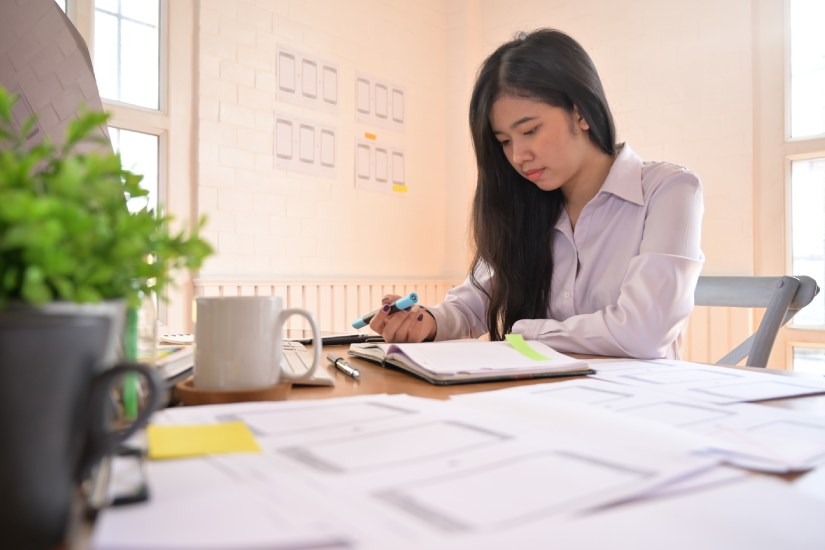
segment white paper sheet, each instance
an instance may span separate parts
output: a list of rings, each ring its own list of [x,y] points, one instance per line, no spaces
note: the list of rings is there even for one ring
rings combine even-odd
[[[717,404],[690,398],[678,393],[663,391],[646,386],[630,386],[594,379],[579,379],[560,382],[516,387],[453,398],[466,403],[475,402],[489,403],[493,397],[502,399],[506,396],[528,396],[545,404],[548,408],[543,416],[550,416],[562,402],[607,409],[648,422],[652,422],[706,437],[694,447],[694,451],[712,452],[727,462],[748,468],[777,473],[806,470],[825,463],[825,417],[797,411],[746,403]],[[507,410],[525,406],[512,402],[499,404],[500,408]]]
[[[156,416],[159,422],[185,424],[239,419],[249,424],[265,452],[258,454],[230,454],[147,464],[153,493],[150,502],[143,506],[105,511],[96,527],[93,548],[220,548],[298,548],[348,544],[354,548],[400,548],[409,543],[427,548],[450,532],[458,537],[513,529],[655,494],[660,488],[714,468],[717,459],[683,453],[686,444],[627,445],[645,430],[681,432],[629,417],[620,418],[623,433],[607,440],[591,440],[598,424],[614,414],[596,408],[564,407],[564,417],[555,418],[556,431],[539,430],[535,424],[456,403],[399,396],[363,396],[319,401],[263,403],[168,409]],[[569,430],[570,425],[586,430],[577,434]]]
[[[729,550],[733,549],[764,550],[788,549],[801,550],[821,550],[825,545],[825,503],[810,498],[783,482],[759,476],[750,477],[665,498],[654,498],[604,510],[568,520],[538,522],[520,529],[442,540],[426,550],[498,550],[502,549],[541,550],[560,548],[567,550],[588,550],[606,548],[613,550]]]
[[[349,544],[337,533],[330,532],[326,525],[327,515],[317,512],[317,503],[324,498],[310,487],[293,485],[285,478],[279,486],[271,482],[265,487],[240,479],[211,459],[186,459],[150,462],[147,467],[150,485],[150,500],[145,503],[107,509],[102,512],[95,523],[90,547],[100,550],[204,549],[240,549],[345,548]]]
[[[764,400],[825,393],[825,381],[811,380],[800,378],[778,376],[768,372],[758,372],[673,360],[663,360],[640,361],[636,360],[592,362],[593,366],[598,372],[592,377],[625,385],[653,388],[678,394],[687,397],[720,404]]]

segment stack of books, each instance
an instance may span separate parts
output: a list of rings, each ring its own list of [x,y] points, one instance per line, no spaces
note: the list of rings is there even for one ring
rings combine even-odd
[[[154,361],[147,357],[142,357],[142,361],[154,366],[165,380],[170,383],[175,383],[189,375],[194,367],[195,354],[193,345],[161,345],[157,346]]]

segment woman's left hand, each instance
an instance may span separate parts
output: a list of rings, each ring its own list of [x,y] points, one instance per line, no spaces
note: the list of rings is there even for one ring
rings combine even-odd
[[[390,313],[391,305],[401,296],[393,295],[386,295],[382,300],[383,306],[373,318],[369,325],[371,329],[380,334],[386,342],[420,342],[434,339],[436,331],[436,323],[431,314],[417,304],[406,310],[400,310]]]

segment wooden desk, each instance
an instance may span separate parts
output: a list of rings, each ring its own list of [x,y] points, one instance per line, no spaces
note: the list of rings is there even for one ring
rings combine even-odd
[[[540,384],[571,379],[576,377],[544,378],[538,379],[498,382],[490,382],[444,386],[434,385],[399,370],[383,367],[375,363],[356,357],[348,357],[348,361],[360,370],[361,376],[357,379],[348,376],[331,365],[324,359],[322,368],[327,368],[334,378],[336,385],[332,387],[293,386],[287,400],[317,399],[382,393],[393,394],[404,393],[418,397],[446,399],[453,395],[498,389],[517,385]],[[802,411],[819,416],[825,416],[825,394],[764,401],[759,404]],[[806,492],[813,493],[825,500],[825,466],[802,474],[791,474],[778,476],[791,482]],[[330,350],[343,357],[347,357],[348,346],[329,346],[324,349],[324,358]],[[783,371],[768,371],[780,376],[804,377],[805,375]],[[749,369],[764,373],[767,369]]]
[[[385,368],[362,359],[350,358],[350,362],[361,371],[361,378],[354,379],[337,370],[324,359],[322,368],[328,369],[336,381],[336,387],[312,387],[298,386],[292,387],[288,395],[288,400],[317,399],[383,393],[395,394],[402,393],[422,397],[444,399],[457,394],[490,390],[518,385],[546,383],[570,378],[525,380],[448,386],[436,386],[402,372]],[[781,479],[802,491],[816,495],[825,501],[825,465],[815,470],[797,475],[769,476]],[[825,394],[803,398],[776,400],[765,403],[770,405],[803,410],[813,414],[825,416]],[[91,522],[86,522],[74,540],[88,541],[91,530]],[[347,346],[331,346],[323,351],[333,351],[342,356],[346,355]],[[76,545],[71,543],[70,548],[85,548],[84,544]],[[789,518],[777,517],[776,521],[785,521]],[[755,473],[751,475],[770,475]]]
[[[334,377],[336,383],[335,387],[293,386],[288,400],[313,399],[385,393],[390,394],[407,394],[419,397],[445,399],[455,395],[505,388],[517,385],[525,385],[567,380],[577,377],[542,378],[513,381],[490,382],[450,385],[435,385],[407,373],[391,368],[384,368],[376,363],[360,358],[346,356],[349,346],[342,345],[338,346],[325,346],[323,353],[324,358],[330,351],[347,359],[350,364],[359,369],[361,376],[357,379],[348,376],[331,365],[325,358],[324,365]]]
[[[446,399],[453,395],[492,390],[520,385],[537,384],[573,379],[577,377],[543,378],[513,381],[473,383],[443,386],[434,385],[416,377],[395,369],[383,367],[375,363],[356,357],[347,357],[348,345],[324,347],[323,357],[330,351],[342,357],[346,357],[351,364],[360,370],[361,376],[357,379],[348,376],[332,366],[324,358],[322,368],[327,368],[334,378],[337,385],[332,387],[292,386],[288,400],[313,399],[384,393],[391,394],[404,393],[420,397]],[[804,411],[814,414],[825,416],[825,394],[795,398],[765,401],[763,404]],[[778,375],[801,377],[805,375],[783,371],[767,371]],[[759,372],[766,372],[766,369],[749,369]]]

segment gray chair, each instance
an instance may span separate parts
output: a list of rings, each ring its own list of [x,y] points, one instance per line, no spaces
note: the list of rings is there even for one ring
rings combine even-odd
[[[747,356],[746,366],[766,368],[771,351],[780,328],[788,322],[798,311],[810,303],[819,292],[819,288],[815,280],[807,276],[700,276],[695,293],[695,306],[711,306],[753,308],[765,308],[765,314],[757,330],[753,334],[715,363],[722,365],[736,365]]]

